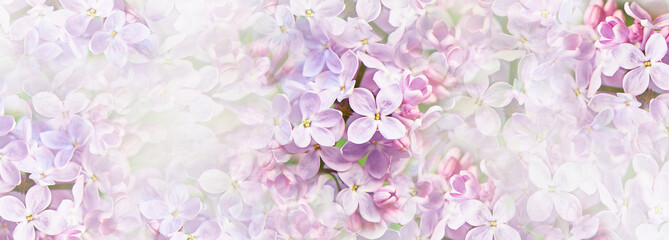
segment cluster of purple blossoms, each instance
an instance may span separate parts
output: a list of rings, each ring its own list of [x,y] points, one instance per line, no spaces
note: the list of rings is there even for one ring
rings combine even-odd
[[[138,239],[180,240],[425,239],[438,240],[661,239],[669,237],[669,148],[669,5],[664,1],[617,2],[610,0],[29,0],[0,0],[0,239],[29,240]]]

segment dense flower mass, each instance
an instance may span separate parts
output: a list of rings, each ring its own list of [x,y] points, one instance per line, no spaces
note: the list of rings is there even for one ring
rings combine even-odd
[[[29,240],[134,239],[187,240],[414,239],[430,240],[669,239],[669,150],[669,5],[666,1],[562,0],[0,0],[0,239]]]

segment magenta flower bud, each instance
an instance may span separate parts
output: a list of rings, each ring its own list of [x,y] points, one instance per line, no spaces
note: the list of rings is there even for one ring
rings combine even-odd
[[[417,105],[421,103],[430,97],[432,90],[432,86],[428,84],[428,80],[425,76],[421,75],[416,77],[412,77],[411,75],[407,74],[403,80],[402,79],[401,87],[403,94],[403,102],[412,105]]]
[[[392,207],[397,201],[398,200],[396,188],[392,185],[387,185],[379,188],[373,195],[373,200],[377,207],[383,208]]]
[[[402,104],[400,107],[401,113],[400,111],[400,116],[402,116],[402,117],[414,120],[420,117],[422,113],[420,111],[418,107],[418,106],[407,104]]]
[[[409,150],[410,146],[410,138],[407,136],[405,136],[399,139],[396,139],[392,141],[392,145],[395,150],[399,152],[403,152]]]
[[[617,46],[622,43],[628,42],[628,36],[632,36],[630,30],[620,18],[613,16],[606,17],[606,21],[600,23],[597,28],[598,31],[601,36],[601,39],[595,43],[598,48],[607,49],[611,49]]]
[[[485,201],[492,201],[495,191],[495,187],[493,183],[489,181],[481,185],[481,189],[479,193],[480,199],[480,200]]]
[[[634,44],[639,43],[643,41],[643,32],[644,28],[639,22],[635,20],[634,24],[630,26],[629,27],[629,31],[628,38],[630,43]]]
[[[450,157],[445,161],[441,163],[439,168],[438,171],[439,174],[445,177],[445,179],[450,179],[455,173],[460,171],[461,167],[458,159],[454,157]]]
[[[603,11],[602,6],[598,5],[589,5],[587,9],[586,10],[584,17],[584,25],[586,25],[594,28],[595,27],[602,21],[603,16]]]
[[[477,177],[472,173],[468,171],[462,170],[459,175],[455,175],[450,178],[451,191],[445,197],[451,201],[460,202],[472,199],[477,199],[481,190],[481,186],[478,182]]]

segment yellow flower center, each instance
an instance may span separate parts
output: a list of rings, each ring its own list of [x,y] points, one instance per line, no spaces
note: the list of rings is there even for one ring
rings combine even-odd
[[[630,106],[630,101],[626,101],[623,103],[627,106]]]
[[[312,9],[307,9],[305,12],[305,17],[313,17],[314,15],[314,13]]]
[[[189,236],[188,234],[187,240],[196,240],[196,239],[191,233]]]
[[[375,121],[376,120],[380,120],[380,113],[376,113],[374,116]]]
[[[541,142],[546,139],[545,138],[543,135],[539,134],[536,139],[538,142]]]
[[[91,16],[91,17],[95,17],[97,12],[95,9],[91,8],[87,11],[87,14]]]
[[[547,18],[549,13],[549,11],[545,10],[541,11],[541,14],[542,18]]]
[[[362,41],[361,39],[361,44],[365,45],[368,44],[368,40],[367,39],[363,39]]]
[[[310,125],[311,121],[309,120],[303,120],[301,124],[306,128],[310,127]]]
[[[238,188],[239,185],[237,181],[233,181],[232,183],[232,187],[234,188]]]
[[[74,142],[73,144],[73,148],[74,146],[75,148],[79,145],[78,142]]]
[[[46,178],[47,175],[45,173],[41,173],[40,176],[42,179]]]
[[[286,30],[285,26],[280,26],[280,30],[283,32],[286,32]]]
[[[274,125],[279,125],[279,120],[278,119],[274,119]]]
[[[522,43],[526,43],[527,41],[527,39],[523,37],[522,37],[518,40]]]
[[[26,220],[29,222],[34,220],[34,217],[32,215],[28,215],[27,217],[26,215]]]
[[[477,105],[481,105],[482,103],[482,99],[478,98],[480,99],[477,99],[476,103]]]
[[[554,193],[556,190],[556,188],[554,187],[549,187],[548,189],[550,193]]]
[[[497,222],[496,221],[493,221],[489,222],[491,227],[497,227]]]
[[[97,181],[98,179],[98,177],[94,174],[92,175],[91,176],[91,180],[93,181]]]
[[[645,61],[644,64],[645,67],[651,67],[651,65],[652,65],[650,61]]]
[[[354,191],[356,191],[358,189],[358,185],[355,185],[355,184],[350,188]]]
[[[316,150],[320,149],[321,146],[319,144],[315,144],[313,147],[314,150]]]
[[[417,189],[414,188],[410,190],[410,194],[413,196],[416,196],[417,194]]]
[[[657,206],[654,208],[654,212],[657,214],[662,214],[663,210],[661,206]]]
[[[624,201],[623,199],[623,206],[628,207],[629,205],[629,200],[625,199]]]
[[[174,218],[175,217],[179,214],[178,211],[176,211],[171,214]]]
[[[110,34],[111,37],[114,37],[117,33],[114,29]]]
[[[324,46],[324,49],[328,49],[329,47],[329,45],[328,44],[324,44],[323,48]]]
[[[580,94],[581,94],[579,89],[575,89],[574,92],[574,93],[576,96],[580,96]]]

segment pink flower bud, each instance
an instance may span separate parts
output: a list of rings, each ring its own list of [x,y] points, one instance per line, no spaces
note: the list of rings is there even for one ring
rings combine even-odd
[[[410,138],[407,136],[405,136],[399,139],[396,139],[392,141],[392,145],[395,150],[399,152],[403,152],[407,151],[410,147]]]
[[[385,208],[393,206],[397,201],[398,200],[396,188],[392,185],[387,185],[379,188],[373,195],[373,200],[377,207]]]
[[[420,117],[421,115],[421,113],[418,107],[414,105],[406,104],[402,104],[400,107],[401,110],[400,115],[402,117],[414,120]]]
[[[639,22],[635,20],[634,24],[630,26],[629,27],[629,31],[628,38],[630,43],[634,44],[639,43],[643,41],[643,32],[644,28]]]
[[[472,199],[476,199],[479,198],[479,192],[481,191],[481,187],[476,176],[470,172],[462,170],[459,175],[455,175],[450,178],[451,191],[447,195],[446,193],[446,198],[451,201],[460,202]]]
[[[611,49],[617,46],[622,43],[628,42],[628,36],[631,36],[631,31],[620,18],[614,16],[606,17],[606,21],[600,23],[597,28],[599,33],[601,36],[600,40],[595,43],[598,48],[607,49]]]
[[[595,27],[600,23],[603,17],[603,10],[601,6],[597,5],[590,5],[586,10],[584,18],[584,25],[586,25],[594,28]]]

